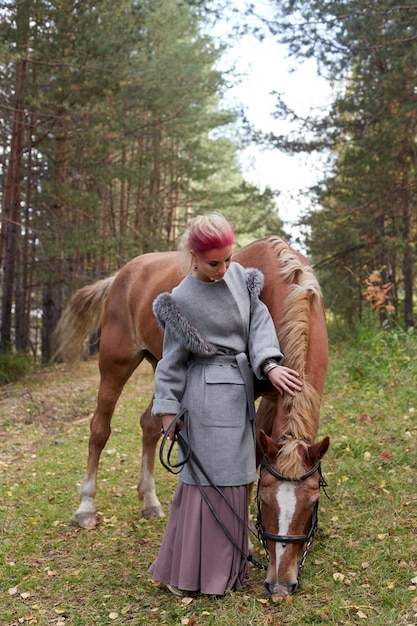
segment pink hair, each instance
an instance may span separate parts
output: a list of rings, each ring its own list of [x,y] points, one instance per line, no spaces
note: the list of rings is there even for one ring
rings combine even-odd
[[[221,215],[217,213],[212,213],[206,216],[199,216],[192,221],[189,226],[189,237],[188,241],[189,249],[199,253],[204,252],[208,250],[222,248],[233,244],[235,240],[232,227],[226,219]]]

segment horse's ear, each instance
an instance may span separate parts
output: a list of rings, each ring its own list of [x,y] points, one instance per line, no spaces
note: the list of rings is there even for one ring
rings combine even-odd
[[[325,436],[323,440],[312,445],[308,449],[308,456],[310,460],[314,464],[321,460],[328,450],[330,444],[330,440],[329,436]]]
[[[264,430],[260,430],[258,437],[258,444],[260,449],[263,454],[269,458],[276,456],[279,450],[282,446],[282,444],[279,444],[266,434]]]

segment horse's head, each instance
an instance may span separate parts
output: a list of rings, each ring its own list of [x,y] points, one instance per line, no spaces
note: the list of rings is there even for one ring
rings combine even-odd
[[[258,490],[258,529],[262,541],[269,555],[267,575],[264,585],[269,594],[274,598],[281,598],[289,595],[297,589],[299,568],[303,563],[306,547],[312,541],[317,524],[317,515],[320,486],[324,484],[320,468],[320,461],[328,449],[330,441],[326,436],[322,441],[312,445],[300,439],[283,438],[277,442],[268,436],[263,430],[259,432],[258,443],[264,455],[261,466]]]

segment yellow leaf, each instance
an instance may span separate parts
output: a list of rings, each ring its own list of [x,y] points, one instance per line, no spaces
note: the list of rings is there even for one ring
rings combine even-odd
[[[118,615],[119,614],[115,612],[111,612],[108,617],[112,620],[117,619]]]
[[[363,456],[364,456],[364,460],[370,460],[371,456],[370,452],[366,451]]]

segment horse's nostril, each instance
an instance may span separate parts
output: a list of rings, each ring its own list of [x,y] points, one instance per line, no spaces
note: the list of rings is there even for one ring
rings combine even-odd
[[[266,581],[264,581],[264,587],[267,592],[271,597],[272,595],[272,590],[270,584]]]
[[[297,582],[290,586],[289,589],[290,594],[293,594],[300,586],[298,580]]]

